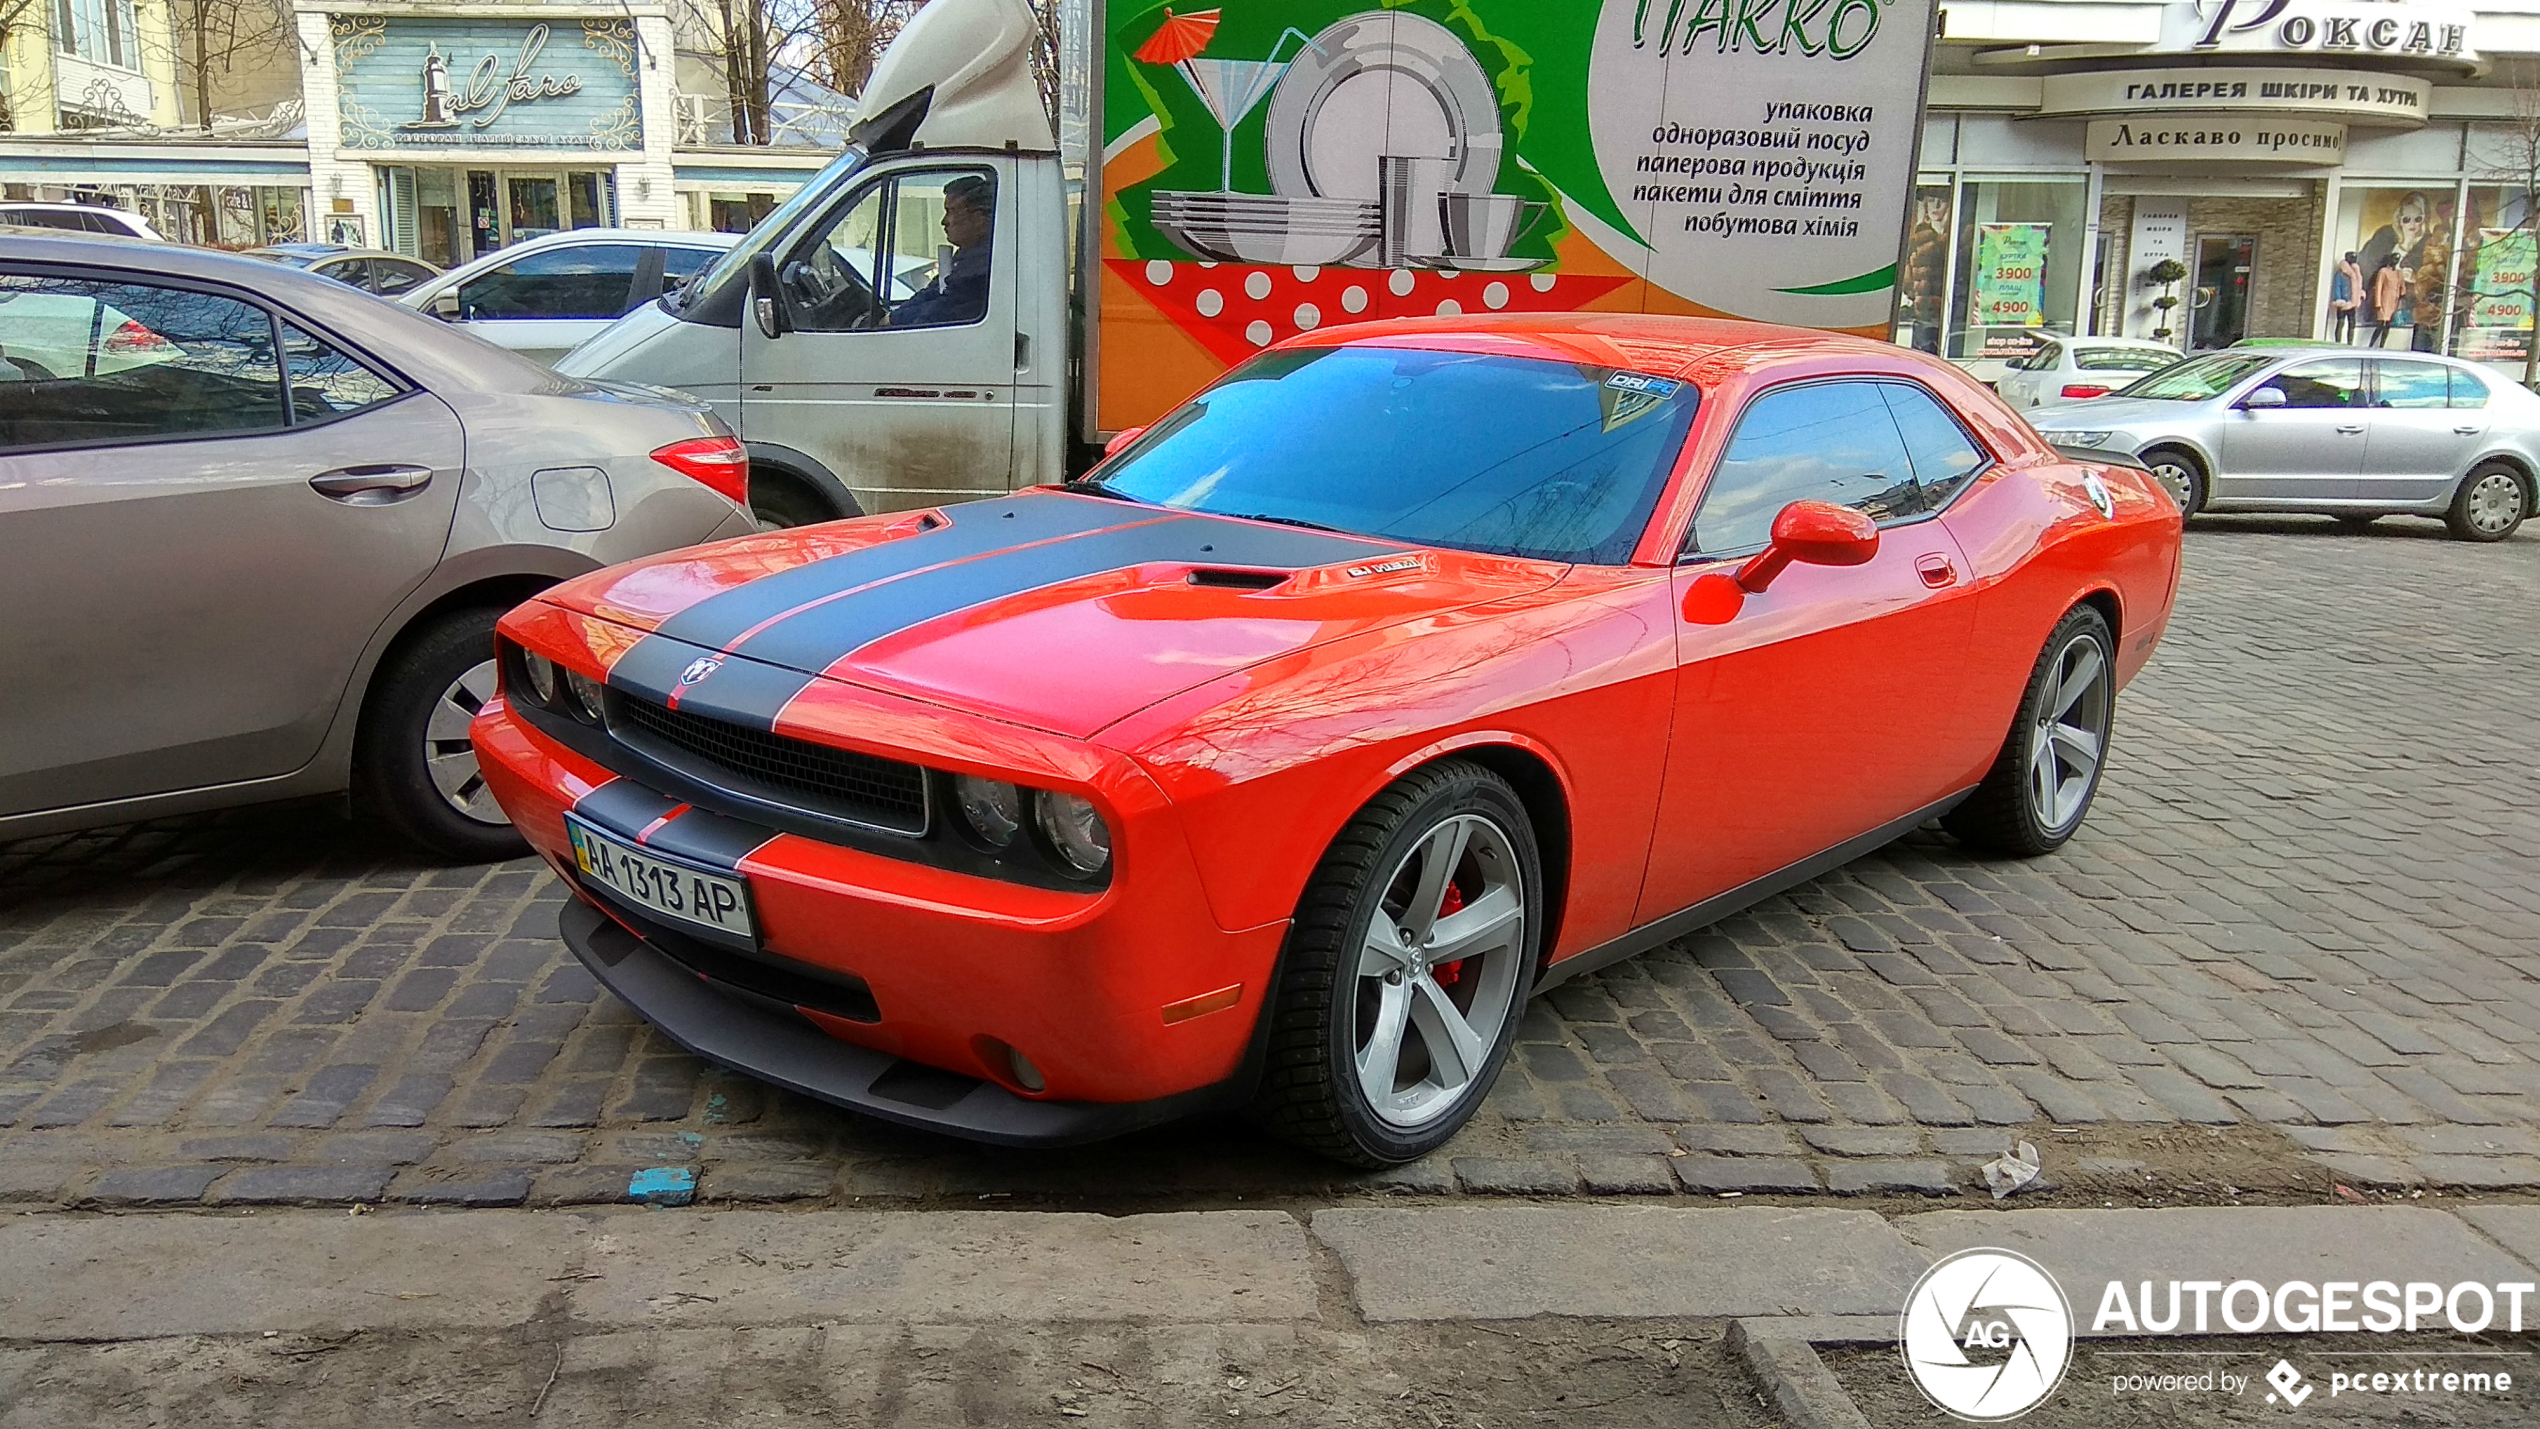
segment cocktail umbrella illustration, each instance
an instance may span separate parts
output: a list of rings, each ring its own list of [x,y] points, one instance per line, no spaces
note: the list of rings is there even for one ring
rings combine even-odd
[[[1312,40],[1291,27],[1274,43],[1269,60],[1257,60],[1202,57],[1201,53],[1213,38],[1223,17],[1221,9],[1177,13],[1169,7],[1155,33],[1132,54],[1137,61],[1176,67],[1222,129],[1221,189],[1231,192],[1232,130],[1269,94],[1290,63],[1276,57],[1291,36],[1311,48]]]

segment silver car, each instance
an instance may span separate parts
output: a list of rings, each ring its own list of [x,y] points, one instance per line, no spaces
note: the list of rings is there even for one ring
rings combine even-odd
[[[2390,513],[2440,517],[2460,539],[2484,542],[2510,537],[2534,507],[2534,474],[2540,471],[2540,398],[2478,365],[2428,354],[2313,348],[2235,349],[2207,354],[2146,377],[2108,398],[2029,413],[2034,428],[2056,444],[2134,454],[2157,474],[2184,511],[2284,511],[2326,514],[2359,527]]]
[[[514,856],[524,847],[480,779],[466,725],[493,686],[492,629],[497,615],[548,584],[607,564],[749,529],[740,444],[707,409],[673,394],[569,380],[401,306],[323,278],[240,256],[119,240],[0,236],[0,654],[0,840],[178,812],[351,789],[394,826],[440,853],[474,859]]]

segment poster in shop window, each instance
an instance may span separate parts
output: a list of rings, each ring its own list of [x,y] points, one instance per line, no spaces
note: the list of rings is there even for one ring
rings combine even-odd
[[[2471,293],[2459,342],[2459,356],[2481,360],[2517,360],[2526,354],[2532,335],[2533,318],[2531,285],[2536,249],[2534,234],[2528,229],[2481,228],[2472,264]]]
[[[1113,0],[1101,38],[1098,427],[1146,424],[1229,366],[1297,332],[1355,321],[1458,313],[1607,311],[1729,317],[1890,336],[1914,165],[1933,0],[1194,0],[1161,5]]]
[[[2052,225],[2041,223],[1980,224],[1977,228],[1969,321],[1971,327],[2034,327],[2043,325],[2043,284]]]

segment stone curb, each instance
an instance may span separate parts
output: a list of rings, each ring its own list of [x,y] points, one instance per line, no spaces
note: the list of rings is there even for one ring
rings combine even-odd
[[[1817,1354],[1808,1339],[1793,1333],[1788,1323],[1761,1319],[1742,1319],[1732,1323],[1727,1341],[1790,1429],[1870,1429],[1867,1420]]]

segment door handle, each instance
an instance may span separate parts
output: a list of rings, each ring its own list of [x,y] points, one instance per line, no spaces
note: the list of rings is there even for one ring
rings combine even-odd
[[[2340,434],[2349,435],[2362,434],[2366,428],[2359,424],[2342,424],[2335,427],[2335,431]]]
[[[2472,436],[2481,434],[2484,430],[2483,426],[2473,424],[2471,425],[2457,425],[2452,429],[2457,435]]]
[[[340,468],[312,477],[309,484],[321,494],[346,504],[372,506],[391,504],[421,491],[432,479],[432,470],[425,467],[397,464],[366,464]]]
[[[1916,567],[1923,583],[1930,588],[1944,588],[1956,582],[1957,574],[1951,561],[1944,555],[1937,553],[1928,553],[1917,559]]]

